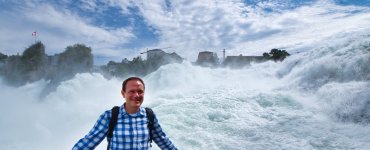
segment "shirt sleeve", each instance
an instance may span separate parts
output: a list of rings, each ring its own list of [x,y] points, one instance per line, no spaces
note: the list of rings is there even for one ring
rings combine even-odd
[[[97,121],[94,126],[85,137],[81,139],[76,143],[72,149],[73,150],[89,150],[93,149],[98,145],[99,145],[102,140],[106,137],[108,129],[109,123],[109,122],[111,115],[109,111],[107,111],[101,115]]]
[[[154,142],[161,148],[159,149],[166,150],[177,150],[177,149],[173,143],[171,141],[166,135],[163,131],[157,119],[156,115],[154,115],[154,121],[153,138]]]

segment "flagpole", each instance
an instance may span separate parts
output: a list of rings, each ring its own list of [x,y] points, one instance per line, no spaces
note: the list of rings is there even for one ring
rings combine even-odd
[[[32,36],[34,36],[34,40],[36,44],[37,36],[37,32],[35,30],[33,33],[32,31]]]

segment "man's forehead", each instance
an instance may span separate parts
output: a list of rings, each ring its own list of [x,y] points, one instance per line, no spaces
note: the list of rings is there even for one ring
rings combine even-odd
[[[126,83],[129,84],[141,84],[142,86],[142,82],[140,80],[134,79],[132,80],[130,80]]]

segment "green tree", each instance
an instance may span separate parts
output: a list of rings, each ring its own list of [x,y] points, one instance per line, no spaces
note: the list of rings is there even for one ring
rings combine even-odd
[[[24,78],[22,73],[20,73],[20,71],[22,67],[21,60],[21,56],[9,56],[8,59],[8,61],[4,66],[1,73],[7,83],[13,85],[20,85],[24,83]]]
[[[286,50],[272,49],[269,54],[272,55],[269,57],[275,61],[280,61],[284,60],[287,56],[291,56],[290,55]]]
[[[76,45],[66,47],[65,51],[59,55],[58,62],[58,70],[60,71],[75,74],[73,73],[85,72],[90,71],[93,66],[93,56],[91,52],[91,48],[86,46],[83,44],[74,44]]]
[[[47,56],[45,53],[45,47],[41,42],[37,42],[24,50],[23,54],[20,57],[19,55],[13,56],[8,56],[7,61],[2,70],[2,76],[3,74],[5,80],[12,85],[22,85],[27,82],[32,81],[40,80],[42,78],[45,73],[45,67],[47,64]]]
[[[146,67],[145,63],[141,57],[139,56],[134,58],[133,59],[130,63],[129,61],[129,69],[133,71],[131,72],[130,73],[130,74],[139,75],[144,75],[146,72]]]
[[[45,53],[45,46],[40,42],[38,42],[32,45],[24,51],[21,57],[21,62],[24,67],[24,71],[27,73],[31,71],[35,71],[43,68],[46,63],[47,59],[47,55]]]
[[[4,62],[8,57],[8,56],[0,52],[0,62]]]
[[[270,59],[271,56],[267,53],[265,52],[264,51],[263,56],[265,59]]]

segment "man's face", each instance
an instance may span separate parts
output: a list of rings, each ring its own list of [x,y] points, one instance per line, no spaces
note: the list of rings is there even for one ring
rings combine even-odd
[[[122,96],[126,99],[126,107],[132,108],[135,109],[139,108],[143,102],[144,98],[144,86],[139,80],[135,80],[135,79],[127,82],[126,86],[125,91],[121,91]]]

